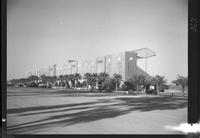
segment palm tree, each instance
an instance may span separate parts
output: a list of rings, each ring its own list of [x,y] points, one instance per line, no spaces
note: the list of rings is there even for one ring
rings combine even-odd
[[[51,76],[46,76],[47,87],[51,87],[53,82],[53,77]]]
[[[87,89],[90,84],[90,79],[92,76],[92,74],[90,73],[85,73],[83,77],[86,81]]]
[[[25,83],[27,81],[26,78],[20,78],[20,83]]]
[[[63,87],[64,75],[59,75],[58,79],[59,79],[61,87]]]
[[[52,80],[53,86],[56,86],[56,83],[58,79],[57,76],[52,76]]]
[[[15,79],[15,83],[18,84],[20,83],[20,79]]]
[[[120,82],[120,80],[118,84],[116,84],[116,80],[113,79],[115,78],[109,77],[105,80],[104,85],[104,89],[106,90],[110,90],[108,91],[112,90],[116,89],[116,88]]]
[[[100,73],[97,75],[98,84],[99,82],[99,85],[100,83],[99,88],[101,91],[103,87],[106,80],[109,79],[109,74],[104,72]]]
[[[34,81],[39,80],[39,77],[34,75],[32,75],[27,78],[31,81]]]
[[[75,75],[74,74],[70,74],[68,77],[68,79],[71,83],[71,87],[70,85],[71,88],[74,87],[75,79]]]
[[[102,82],[102,83],[110,76],[108,75],[110,74],[106,73],[102,72],[104,73],[99,73],[97,76],[98,82]]]
[[[21,78],[20,77],[19,82],[25,86],[27,86],[27,83],[28,79],[26,78]]]
[[[76,82],[75,87],[77,87],[78,80],[80,80],[82,78],[80,74],[79,73],[75,73],[74,75],[74,79]]]
[[[120,83],[122,80],[122,76],[119,74],[115,74],[117,73],[113,74],[113,77],[112,78],[114,82],[116,87],[116,92],[118,89],[118,87]]]
[[[161,95],[160,94],[161,87],[165,87],[163,86],[166,85],[167,81],[165,78],[165,76],[156,75],[152,80],[152,85],[153,83],[156,87],[157,91],[157,95]]]
[[[46,75],[41,75],[40,78],[42,82],[42,85],[45,85],[46,87],[48,79]]]
[[[175,80],[171,82],[177,85],[182,87],[182,94],[184,97],[185,93],[184,95],[185,87],[188,86],[188,78],[183,76],[178,75],[176,80]]]
[[[68,74],[64,75],[64,78],[63,79],[65,83],[65,87],[66,89],[69,85],[68,84],[69,79],[69,75]]]
[[[32,84],[30,85],[35,87],[37,84],[38,79],[39,81],[39,77],[35,75],[32,75],[28,77],[28,81]]]
[[[138,94],[140,90],[142,85],[144,85],[144,87],[147,83],[146,77],[143,75],[135,75],[129,80],[132,81],[136,86],[136,90]]]
[[[16,79],[13,79],[9,81],[13,84],[16,84]]]
[[[125,90],[135,90],[136,89],[136,85],[135,84],[132,80],[132,78],[128,79],[130,80],[124,81],[124,86]]]
[[[93,73],[89,81],[90,81],[90,86],[91,84],[92,89],[92,91],[97,84],[98,80],[98,74],[97,73]]]
[[[59,80],[64,80],[64,75],[59,75],[58,79],[59,77]]]
[[[93,90],[96,85],[97,81],[97,77],[99,76],[95,73],[91,74],[93,73],[85,73],[84,76],[85,81],[86,79],[87,89],[89,85],[91,86],[91,90]]]

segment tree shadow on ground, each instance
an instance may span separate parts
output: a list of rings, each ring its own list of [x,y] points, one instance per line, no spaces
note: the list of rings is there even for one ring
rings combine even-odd
[[[34,108],[36,107],[32,107],[32,109],[34,109],[34,110],[27,110],[29,108],[24,108],[24,109],[19,111],[19,112],[14,109],[13,108],[11,112],[10,110],[10,113],[14,113],[18,112],[19,113],[18,116],[23,116],[32,115],[43,114],[56,113],[70,111],[78,110],[87,109],[98,107],[99,107],[101,106],[97,104],[100,103],[98,104],[104,103],[102,104],[110,103],[108,104],[113,103],[117,101],[113,101],[109,99],[98,99],[98,101],[96,102],[92,102],[77,104],[68,104],[67,106],[65,105],[60,105],[59,107],[57,106],[53,106],[45,108],[46,107],[41,107],[37,109],[35,109]],[[84,106],[82,107],[76,107],[78,106]],[[53,108],[54,108],[54,110],[50,110]],[[90,106],[87,106],[88,105]],[[84,107],[85,106],[87,107]],[[47,110],[49,111],[46,111]],[[32,112],[33,111],[35,112]]]
[[[127,97],[115,98],[115,100],[117,100],[121,101],[118,105],[117,103],[118,107],[120,105],[125,105],[131,107],[130,110],[148,111],[157,110],[172,110],[180,108],[184,108],[187,107],[187,98],[185,97],[175,97],[167,96],[163,96],[161,97],[147,97],[133,98]]]
[[[69,107],[73,107],[73,111],[81,107],[76,108],[78,107],[75,106],[80,106],[80,104],[85,107],[82,107],[83,111],[79,111],[71,113],[67,112],[66,113],[67,109],[61,110],[57,112],[60,112],[56,115],[55,116],[56,110],[54,114],[49,116],[44,119],[23,123],[25,124],[20,124],[13,126],[8,127],[8,131],[15,134],[22,133],[31,133],[37,131],[44,131],[45,129],[52,128],[57,126],[64,127],[69,126],[74,124],[85,123],[96,121],[103,119],[113,118],[116,117],[130,113],[136,111],[145,112],[157,110],[173,110],[187,107],[187,98],[177,97],[171,97],[167,96],[169,97],[123,97],[111,99],[100,99],[96,102],[90,102],[86,103],[74,104],[69,106],[69,104],[65,105],[58,105],[47,107],[49,106],[41,107],[35,107],[31,109],[25,108],[27,109],[18,109],[12,110],[12,112],[19,113],[26,112],[38,109],[39,110],[45,110],[49,109],[54,110],[58,109],[59,108]],[[106,105],[98,105],[100,103],[106,103]],[[96,105],[98,106],[93,106],[93,104],[98,104]],[[52,112],[48,112],[49,115]],[[40,114],[40,112],[37,113]]]
[[[13,98],[30,97],[42,97],[40,96],[49,97],[66,97],[64,96],[71,97],[95,97],[106,96],[123,95],[123,94],[112,93],[108,92],[107,93],[86,91],[74,90],[70,90],[60,89],[62,90],[56,89],[50,89],[42,88],[44,89],[39,88],[31,89],[23,88],[25,89],[13,89],[16,91],[7,90],[7,95],[9,98]]]
[[[8,131],[15,134],[27,132],[38,131],[42,129],[45,129],[54,127],[59,126],[63,127],[79,123],[85,123],[99,120],[109,118],[113,118],[126,113],[119,109],[109,108],[106,106],[102,106],[104,107],[100,107],[92,109],[86,111],[82,111],[74,113],[70,113],[58,115],[51,116],[45,119],[34,121],[22,124],[9,127],[8,126]]]
[[[31,107],[17,108],[9,109],[7,110],[7,114],[19,114],[28,112],[37,111],[38,111],[38,115],[39,113],[40,115],[41,111],[48,110],[53,110],[51,111],[63,108],[72,108],[78,106],[93,105],[98,103],[102,103],[101,101],[97,101],[95,102],[88,102],[82,103],[66,104],[59,105],[45,106],[41,106]],[[107,102],[109,102],[108,100]]]
[[[29,97],[36,96],[34,97],[46,96],[56,96],[56,97],[65,95],[66,93],[66,91],[62,90],[46,89],[32,89],[34,90],[26,89],[17,89],[14,91],[10,91],[10,89],[8,89],[7,92],[7,96],[10,97],[15,98],[20,97],[21,99],[22,95],[24,97]]]

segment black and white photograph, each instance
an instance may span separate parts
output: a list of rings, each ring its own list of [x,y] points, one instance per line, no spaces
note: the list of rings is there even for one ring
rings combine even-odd
[[[188,0],[7,0],[7,96],[7,130],[9,134],[186,134],[192,130],[187,129],[188,109],[188,68]],[[200,130],[193,129],[194,133]]]

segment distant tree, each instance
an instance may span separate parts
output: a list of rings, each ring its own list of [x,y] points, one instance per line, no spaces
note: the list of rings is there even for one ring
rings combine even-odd
[[[124,82],[124,87],[123,85],[124,89],[125,90],[134,90],[135,92],[136,88],[136,84],[132,81],[131,77],[129,80],[125,81]]]
[[[46,76],[47,86],[48,88],[52,87],[54,78],[52,77],[54,76]]]
[[[29,85],[29,86],[34,87],[38,87],[38,82],[37,82],[39,79],[39,77],[35,75],[32,75],[28,77]]]
[[[43,74],[43,75],[40,76],[40,79],[43,86],[41,87],[47,87],[48,80],[47,76]]]
[[[28,80],[32,81],[36,81],[39,80],[39,77],[35,75],[32,75],[28,77]]]
[[[86,80],[87,89],[89,85],[91,86],[91,90],[93,90],[96,85],[97,81],[97,76],[99,76],[95,73],[91,74],[93,73],[85,73],[83,78]]]
[[[53,77],[52,75],[52,84],[55,86],[57,86],[57,83],[58,77],[54,75]]]
[[[78,83],[78,79],[79,81],[82,77],[79,73],[75,73],[74,75],[74,79],[76,82],[75,87],[77,87]]]
[[[90,80],[92,76],[92,74],[90,73],[85,73],[83,77],[84,78],[86,83],[86,84],[87,89],[89,84],[90,86]]]
[[[158,95],[160,95],[160,92],[161,88],[165,86],[167,82],[167,79],[166,81],[165,76],[156,75],[152,80],[152,82],[151,83],[156,86],[157,94]]]
[[[51,85],[53,82],[53,77],[51,76],[47,76],[48,81]]]
[[[59,77],[59,80],[62,80],[60,81],[64,80],[64,75],[59,75],[58,79]]]
[[[110,77],[109,77],[105,80],[104,85],[104,89],[107,90],[114,90],[115,89],[116,83],[114,79]]]
[[[20,79],[14,79],[15,84],[19,84],[20,83]]]
[[[97,76],[97,78],[98,86],[100,91],[103,89],[105,81],[109,78],[109,74],[108,73],[102,72],[103,73],[99,73]]]
[[[104,72],[100,73],[97,75],[98,82],[104,82],[109,76],[109,74]]]
[[[89,80],[89,84],[91,85],[92,91],[97,84],[98,80],[98,74],[96,73],[92,73],[92,75],[90,79]]]
[[[59,77],[58,78],[61,84],[60,83],[61,87],[63,87],[64,81],[64,75],[59,75]]]
[[[116,88],[116,92],[117,91],[121,81],[122,81],[122,76],[119,74],[113,74],[113,77],[112,78]]]
[[[185,92],[184,94],[185,90],[185,87],[188,86],[188,78],[183,76],[178,75],[176,80],[175,80],[171,82],[177,85],[177,86],[181,86],[182,88],[182,95],[185,96]]]
[[[132,81],[136,86],[136,90],[138,94],[141,89],[141,86],[145,86],[148,82],[146,79],[147,78],[143,75],[133,75],[135,76],[131,77],[129,81]]]
[[[69,86],[68,82],[70,79],[68,74],[65,74],[63,79],[65,83],[65,88],[68,88]]]
[[[9,81],[13,84],[16,84],[16,79],[13,79]]]
[[[54,82],[59,79],[58,78],[57,76],[53,76],[53,78],[52,78]]]
[[[68,78],[71,83],[71,88],[74,87],[75,81],[75,75],[73,74],[69,74]]]
[[[21,78],[19,79],[20,83],[26,83],[27,82],[27,78]]]

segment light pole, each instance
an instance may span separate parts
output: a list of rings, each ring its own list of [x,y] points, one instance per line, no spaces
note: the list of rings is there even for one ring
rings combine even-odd
[[[71,63],[71,75],[72,73],[72,63],[75,62],[76,62],[76,73],[78,73],[78,61],[76,60],[68,60],[69,63]]]
[[[145,51],[145,71],[147,74],[147,51]],[[147,50],[147,47],[146,48]]]
[[[76,73],[78,73],[78,60],[76,60]]]

